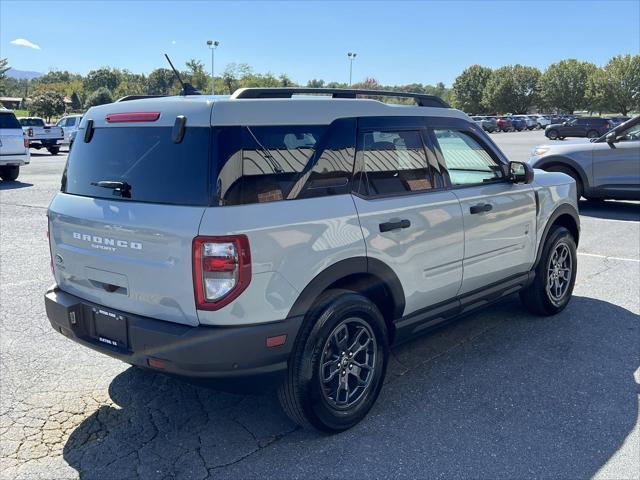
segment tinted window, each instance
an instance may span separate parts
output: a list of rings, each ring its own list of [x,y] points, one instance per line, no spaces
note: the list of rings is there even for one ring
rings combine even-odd
[[[217,146],[216,162],[218,166],[216,185],[220,205],[231,205],[266,202],[347,193],[352,170],[355,145],[355,120],[338,120],[330,126],[307,126],[227,127],[216,129],[214,136]]]
[[[74,126],[77,123],[75,122],[79,119],[76,117],[71,117],[66,120],[66,127]]]
[[[22,129],[20,124],[13,113],[9,112],[0,112],[0,129]]]
[[[475,184],[503,179],[504,175],[502,168],[491,156],[472,136],[460,131],[445,129],[434,130],[434,134],[445,162],[451,181],[452,185],[464,185]]]
[[[420,132],[416,131],[372,131],[363,133],[361,141],[363,170],[359,192],[366,195],[384,195],[423,191],[433,188],[431,176],[429,174],[426,155]]]
[[[30,127],[28,126],[35,127],[41,127],[45,126],[44,122],[42,119],[36,118],[22,118],[24,119],[20,119],[20,124],[23,126]]]
[[[96,128],[89,144],[82,141],[74,142],[63,177],[63,190],[67,193],[93,197],[146,202],[188,205],[206,205],[208,201],[208,163],[210,139],[210,128],[187,127],[183,141],[177,144],[172,141],[172,127],[109,127]],[[126,182],[130,187],[130,199],[114,194],[112,189],[99,187],[91,184],[102,181]]]

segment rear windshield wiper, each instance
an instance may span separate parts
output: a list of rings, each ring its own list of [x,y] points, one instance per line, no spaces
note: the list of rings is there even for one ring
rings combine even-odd
[[[100,181],[96,182],[91,182],[91,185],[103,188],[112,189],[114,193],[119,195],[125,198],[131,198],[131,185],[126,182],[122,181]]]

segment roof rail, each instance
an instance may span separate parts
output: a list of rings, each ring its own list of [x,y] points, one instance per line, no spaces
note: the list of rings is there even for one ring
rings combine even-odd
[[[116,100],[116,103],[119,102],[129,101],[141,99],[166,97],[168,95],[128,95]]]
[[[414,99],[419,106],[425,107],[450,108],[448,104],[438,96],[408,92],[402,92],[382,90],[356,89],[322,88],[298,87],[286,87],[264,88],[258,87],[256,88],[243,88],[236,90],[230,98],[233,99],[254,99],[277,98],[290,98],[294,95],[301,94],[323,94],[330,95],[334,98],[347,98],[354,99],[359,96],[380,97],[393,97],[410,98]]]

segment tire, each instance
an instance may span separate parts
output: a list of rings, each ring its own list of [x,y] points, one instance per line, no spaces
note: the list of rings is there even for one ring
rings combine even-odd
[[[0,178],[4,181],[14,181],[18,178],[19,174],[20,166],[5,166],[0,168]]]
[[[597,138],[601,137],[600,136],[596,130],[591,130],[587,132],[587,138],[592,139]]]
[[[557,130],[553,129],[552,129],[547,132],[545,132],[545,135],[551,140],[555,140],[559,139],[559,135]]]
[[[570,301],[575,282],[577,270],[577,257],[575,240],[569,231],[564,227],[556,225],[551,227],[543,249],[542,255],[535,271],[535,278],[531,285],[520,291],[520,297],[523,304],[530,312],[543,316],[554,315],[562,311]],[[561,267],[555,266],[556,260]]]
[[[52,147],[48,148],[48,150],[51,155],[58,155],[60,148],[59,146],[55,146],[57,147]]]
[[[548,167],[547,171],[552,172],[560,172],[568,175],[573,178],[576,183],[577,200],[579,201],[582,196],[583,196],[584,188],[582,181],[578,174],[575,171],[568,167],[560,166],[553,166],[549,168]]]
[[[303,426],[312,426],[321,431],[335,433],[351,428],[364,418],[375,402],[382,388],[389,356],[388,335],[385,322],[377,307],[365,297],[347,290],[331,290],[324,293],[305,318],[292,352],[286,377],[278,391],[279,401],[286,414],[296,423]],[[361,380],[366,385],[357,384],[357,379]],[[345,330],[349,334],[344,338]]]

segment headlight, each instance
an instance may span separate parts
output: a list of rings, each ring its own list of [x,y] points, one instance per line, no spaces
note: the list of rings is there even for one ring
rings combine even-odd
[[[549,150],[549,148],[545,147],[535,147],[532,151],[532,156],[536,156],[539,157],[545,155]]]

